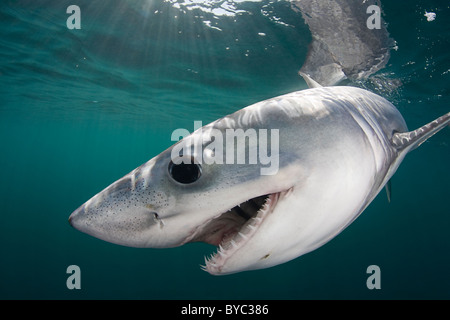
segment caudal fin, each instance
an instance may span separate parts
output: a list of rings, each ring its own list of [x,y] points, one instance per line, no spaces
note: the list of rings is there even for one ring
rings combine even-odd
[[[442,129],[450,122],[450,112],[435,120],[415,130],[410,132],[400,133],[395,133],[392,138],[392,144],[400,151],[404,151],[408,152],[416,148],[429,138]]]

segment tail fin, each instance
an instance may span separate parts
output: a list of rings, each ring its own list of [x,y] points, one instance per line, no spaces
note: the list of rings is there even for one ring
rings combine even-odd
[[[418,147],[429,138],[446,126],[450,121],[450,112],[435,120],[415,130],[410,132],[400,133],[395,133],[392,138],[392,143],[395,148],[399,151],[404,151],[408,152]]]

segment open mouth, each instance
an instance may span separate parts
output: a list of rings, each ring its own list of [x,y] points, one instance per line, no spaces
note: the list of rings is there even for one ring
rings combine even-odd
[[[222,267],[230,256],[251,239],[266,216],[273,211],[282,192],[260,196],[250,199],[236,206],[217,217],[209,221],[198,229],[195,233],[195,236],[188,242],[200,241],[212,244],[218,247],[218,251],[209,257],[205,257],[205,264],[202,269],[212,274],[220,274]]]

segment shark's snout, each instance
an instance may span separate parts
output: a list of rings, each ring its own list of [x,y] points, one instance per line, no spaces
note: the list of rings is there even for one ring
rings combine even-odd
[[[158,215],[152,210],[148,208],[138,186],[134,183],[129,175],[116,182],[92,198],[72,213],[69,218],[69,224],[76,229],[83,232],[106,241],[129,246],[140,247],[146,247],[151,236],[148,235],[152,233],[158,223],[157,219]],[[143,201],[130,201],[138,198]]]
[[[151,160],[109,186],[86,202],[72,213],[69,218],[69,225],[82,232],[105,241],[121,245],[133,247],[149,247],[156,248],[177,246],[183,243],[190,234],[196,223],[190,224],[181,219],[179,222],[171,220],[172,213],[167,210],[169,206],[169,196],[154,182],[160,180],[151,173],[155,161]],[[159,170],[160,174],[164,174],[163,170]],[[153,183],[149,183],[152,177]],[[178,232],[173,231],[182,229]]]
[[[89,223],[91,219],[92,218],[88,218],[85,212],[85,204],[83,204],[70,215],[68,221],[70,225],[77,230],[90,234],[92,233],[88,232]]]
[[[69,217],[68,221],[70,225],[76,229],[78,229],[77,226],[77,222],[78,218],[76,218],[80,215],[79,211],[83,208],[81,206],[80,208],[74,211]]]

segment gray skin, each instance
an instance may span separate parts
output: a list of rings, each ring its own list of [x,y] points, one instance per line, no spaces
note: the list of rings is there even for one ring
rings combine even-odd
[[[450,120],[450,113],[417,130],[409,132],[399,111],[390,102],[375,94],[355,87],[327,87],[304,90],[260,102],[238,111],[201,128],[108,187],[81,206],[69,218],[70,224],[77,229],[103,240],[126,246],[161,248],[180,246],[189,242],[202,241],[219,246],[218,252],[206,260],[204,269],[212,274],[219,275],[270,267],[293,259],[319,247],[337,235],[365,209],[394,173],[407,152],[444,127]],[[270,141],[268,150],[277,150],[278,168],[275,174],[261,175],[261,169],[268,166],[259,162],[255,164],[206,164],[205,159],[211,155],[211,134],[221,132],[225,137],[225,129],[279,129],[279,140]],[[178,183],[169,171],[173,148],[188,145],[195,139],[201,139],[203,160],[200,178],[190,183]],[[258,147],[258,142],[250,140],[243,150],[235,151],[248,153]],[[199,153],[195,152],[189,158],[199,159]],[[278,149],[272,148],[278,141]]]
[[[390,50],[394,45],[394,41],[390,38],[384,22],[380,16],[380,29],[368,29],[367,22],[373,12],[367,13],[367,8],[371,5],[380,5],[380,1],[370,0],[335,0],[331,1],[301,0],[292,2],[292,8],[301,12],[303,17],[309,28],[312,36],[312,41],[309,47],[307,58],[300,71],[309,75],[317,82],[324,86],[334,85],[344,79],[363,79],[383,68],[388,62],[390,55]]]

